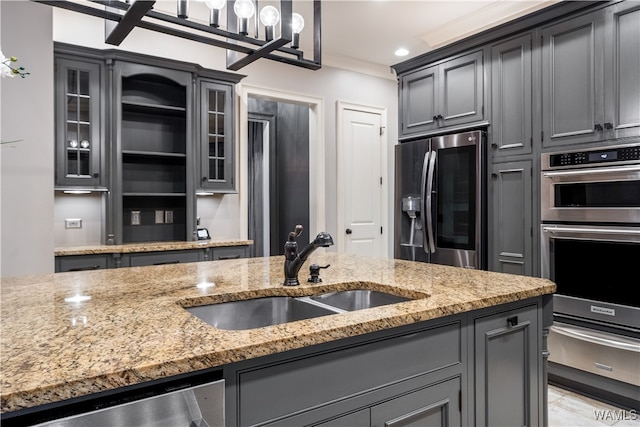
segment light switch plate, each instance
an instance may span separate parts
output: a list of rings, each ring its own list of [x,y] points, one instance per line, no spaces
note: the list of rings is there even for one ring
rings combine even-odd
[[[163,210],[156,210],[155,213],[155,224],[162,224],[164,223],[164,219],[165,211]]]
[[[164,220],[166,224],[170,224],[173,223],[173,210],[167,210],[165,211]]]
[[[140,211],[138,210],[133,210],[135,211],[131,211],[131,225],[139,225],[141,224]]]
[[[82,228],[82,219],[78,218],[73,219],[69,218],[65,219],[65,228],[68,229],[78,229]]]

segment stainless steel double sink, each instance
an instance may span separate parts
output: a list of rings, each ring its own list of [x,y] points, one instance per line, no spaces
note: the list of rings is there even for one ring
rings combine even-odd
[[[185,308],[192,314],[210,325],[220,329],[229,330],[241,330],[257,328],[291,322],[300,320],[392,304],[411,300],[410,298],[373,290],[361,289],[323,293],[318,295],[298,297],[282,296],[275,296],[228,302]]]

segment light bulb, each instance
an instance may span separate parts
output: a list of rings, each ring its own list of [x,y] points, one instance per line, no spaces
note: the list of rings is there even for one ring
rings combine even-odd
[[[293,33],[300,33],[304,27],[304,20],[302,16],[301,15],[297,13],[293,13],[292,16],[292,29]]]
[[[250,18],[254,15],[255,11],[255,6],[252,0],[236,0],[234,4],[234,11],[236,15],[240,18],[246,19]]]
[[[280,16],[278,9],[273,6],[269,5],[263,8],[260,13],[260,20],[264,26],[275,26],[279,22]]]
[[[226,2],[226,0],[204,0],[205,5],[210,9],[214,10],[212,9],[220,10],[225,6]]]

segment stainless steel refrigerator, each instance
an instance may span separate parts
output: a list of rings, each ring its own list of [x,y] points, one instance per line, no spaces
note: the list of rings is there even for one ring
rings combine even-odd
[[[463,133],[444,135],[398,144],[395,149],[395,258],[478,269],[486,269],[486,185],[484,165],[485,131],[471,131]]]

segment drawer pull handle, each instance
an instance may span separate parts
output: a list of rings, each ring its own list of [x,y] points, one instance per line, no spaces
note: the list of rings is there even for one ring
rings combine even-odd
[[[238,259],[240,258],[240,254],[238,254],[234,255],[221,256],[217,259],[221,260]]]
[[[152,264],[154,265],[160,265],[177,264],[181,262],[179,261],[175,260],[177,261],[173,261],[159,262]]]
[[[91,266],[72,268],[67,271],[73,272],[78,271],[87,271],[100,269],[100,266],[98,265],[93,265],[95,266]]]
[[[507,323],[509,327],[513,327],[518,325],[518,316],[513,316],[508,318],[507,319]]]
[[[562,335],[579,340],[627,351],[631,351],[636,353],[640,353],[640,344],[635,339],[628,342],[613,338],[607,338],[587,333],[571,328],[553,325],[550,329],[555,332]]]

